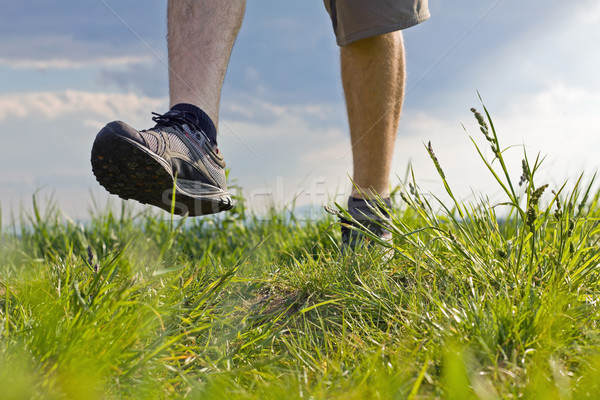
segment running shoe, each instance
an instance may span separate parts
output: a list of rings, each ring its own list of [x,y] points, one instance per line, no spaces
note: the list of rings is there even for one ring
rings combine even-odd
[[[124,199],[133,199],[145,204],[149,204],[179,215],[197,216],[211,214],[231,209],[234,204],[226,188],[225,162],[215,143],[215,139],[210,139],[205,132],[211,129],[216,132],[214,126],[206,114],[195,106],[180,103],[164,114],[152,113],[155,126],[151,129],[139,131],[120,121],[114,121],[105,126],[97,135],[92,148],[91,157],[92,170],[97,180],[106,190]],[[202,125],[209,128],[204,130]]]
[[[350,197],[348,200],[348,209],[346,213],[338,211],[333,211],[330,207],[326,207],[327,211],[338,216],[341,225],[342,243],[341,251],[355,250],[362,247],[372,247],[375,243],[385,247],[381,242],[392,243],[392,234],[388,228],[391,222],[390,214],[391,204],[390,199],[378,200],[367,200]],[[393,249],[385,249],[386,258],[389,259],[393,254]]]

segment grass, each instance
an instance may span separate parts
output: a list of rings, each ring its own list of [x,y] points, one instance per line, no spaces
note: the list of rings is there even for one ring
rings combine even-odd
[[[600,397],[599,258],[599,194],[593,190],[593,180],[552,188],[535,180],[542,161],[523,156],[523,175],[517,185],[509,174],[490,114],[474,112],[487,145],[492,149],[493,159],[486,158],[484,149],[473,139],[476,150],[506,196],[501,204],[491,204],[485,198],[469,204],[456,200],[431,144],[427,148],[451,201],[447,204],[421,192],[414,179],[394,192],[399,200],[393,217],[394,257],[388,261],[379,251],[366,249],[345,256],[338,249],[340,234],[332,215],[304,222],[273,209],[268,218],[258,218],[245,209],[242,198],[236,210],[219,216],[177,222],[151,210],[136,214],[124,204],[120,212],[92,211],[90,222],[78,225],[50,204],[43,215],[34,200],[34,213],[22,216],[17,228],[4,228],[0,235],[0,399],[155,399],[159,398],[220,399],[416,399],[420,398],[483,399],[512,398],[575,399]]]

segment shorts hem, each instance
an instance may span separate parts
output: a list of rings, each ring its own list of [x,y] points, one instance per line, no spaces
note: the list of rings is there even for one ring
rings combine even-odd
[[[399,30],[403,30],[419,24],[430,18],[430,14],[428,11],[415,16],[400,23],[395,23],[376,27],[353,33],[340,38],[336,36],[336,41],[339,47],[348,45],[360,40],[392,32]]]

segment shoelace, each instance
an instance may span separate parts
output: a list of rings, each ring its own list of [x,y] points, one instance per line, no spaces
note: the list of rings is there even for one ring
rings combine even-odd
[[[181,111],[177,111],[171,110],[164,114],[152,112],[152,120],[157,124],[149,130],[156,130],[162,127],[170,127],[175,126],[182,132],[186,131],[184,130],[183,125],[193,128],[192,134],[193,134],[197,141],[201,142],[203,138],[212,146],[212,150],[219,155],[219,149],[204,133],[198,126],[198,118],[192,113]]]
[[[187,125],[194,128],[197,131],[201,131],[198,127],[198,121],[195,115],[191,113],[176,111],[170,111],[164,114],[160,114],[152,111],[153,118],[152,116],[152,120],[157,124],[154,128],[158,128],[162,126],[175,126],[181,130],[183,130],[183,125]]]
[[[338,210],[336,210],[326,204],[324,207],[325,211],[329,213],[338,217],[341,227],[342,235],[349,235],[352,230],[349,226],[354,225],[354,221],[346,218],[343,213]],[[375,222],[374,226],[376,230],[377,229],[383,229],[376,222],[380,222],[376,215],[369,216],[369,214],[366,210],[365,212],[360,212],[362,215],[357,218],[356,221],[357,222],[364,225],[374,225],[371,223]]]

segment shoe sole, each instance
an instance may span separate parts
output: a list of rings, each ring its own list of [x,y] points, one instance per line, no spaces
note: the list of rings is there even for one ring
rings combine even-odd
[[[198,196],[184,192],[175,185],[175,181],[171,173],[170,165],[166,161],[143,146],[131,140],[114,133],[101,131],[96,138],[92,148],[91,158],[92,170],[98,182],[109,192],[127,200],[132,199],[144,204],[149,204],[178,215],[199,216],[213,214],[233,208],[233,203],[227,192],[216,187],[208,193]],[[173,202],[173,190],[175,186],[175,201]]]

